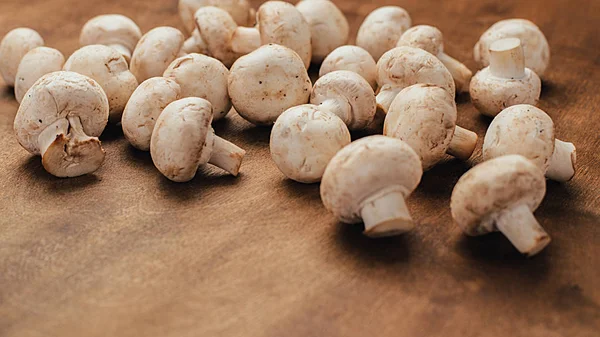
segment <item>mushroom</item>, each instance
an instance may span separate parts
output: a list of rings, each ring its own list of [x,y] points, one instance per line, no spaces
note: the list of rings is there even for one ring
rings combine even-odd
[[[469,83],[473,74],[464,64],[444,53],[444,43],[443,36],[440,30],[435,27],[427,25],[419,25],[411,28],[402,34],[397,44],[398,47],[405,46],[420,48],[434,55],[444,64],[451,74],[455,82],[456,90],[460,93],[469,91]]]
[[[206,6],[199,9],[194,16],[199,35],[204,42],[199,44],[201,49],[205,45],[209,55],[221,61],[226,67],[230,67],[241,55],[232,50],[232,38],[238,27],[236,23],[231,16],[225,10],[211,6]]]
[[[576,157],[576,150],[574,144],[555,139],[555,130],[553,121],[544,111],[531,105],[515,105],[504,110],[492,121],[485,137],[483,147],[483,159],[487,160],[508,154],[519,154],[529,159],[545,173],[547,178],[561,182],[571,181],[575,173]]]
[[[451,211],[453,219],[468,236],[477,236],[496,231],[501,231],[521,253],[532,256],[538,253],[548,245],[551,240],[549,236],[536,220],[533,214],[544,198],[546,190],[546,185],[543,172],[529,160],[519,155],[510,155],[496,158],[478,165],[462,176],[454,188],[451,199]]]
[[[452,76],[443,63],[430,53],[418,48],[404,46],[395,48],[385,53],[379,60],[377,64],[377,81],[380,88],[377,97],[378,108],[387,113],[389,107],[396,96],[400,91],[409,86],[420,83],[436,85],[448,91],[454,100],[455,94],[455,85]]]
[[[124,110],[122,118],[122,127],[125,138],[136,148],[143,151],[149,151],[152,133],[157,119],[167,105],[181,98],[181,88],[174,80],[161,77],[156,77],[147,80],[140,84],[131,96]]]
[[[335,4],[328,0],[304,0],[297,3],[296,7],[304,17],[310,26],[312,50],[312,63],[320,63],[335,49],[347,43],[350,31],[348,22],[345,16]]]
[[[413,221],[404,200],[417,188],[422,176],[422,167],[418,156],[409,145],[400,140],[379,135],[364,138],[354,142],[344,148],[335,155],[325,170],[320,188],[322,201],[327,209],[338,219],[346,223],[354,224],[364,220],[365,234],[371,237],[381,237],[401,234],[410,230],[414,227]]]
[[[356,45],[368,51],[376,61],[386,52],[394,48],[402,34],[413,24],[407,11],[400,7],[394,6],[385,6],[375,10],[368,15],[360,27],[356,39]]]
[[[198,29],[196,28],[188,39],[184,41],[180,54],[190,54],[195,53],[207,55],[209,52],[208,47],[200,34]]]
[[[122,55],[115,49],[102,45],[91,45],[83,47],[72,54],[66,62],[63,68],[64,70],[76,72],[89,77],[99,83],[105,92],[109,100],[110,109],[109,122],[113,123],[117,123],[121,121],[122,113],[131,95],[137,87],[138,83],[134,75],[129,71],[127,63]]]
[[[191,97],[175,101],[168,105],[160,115],[152,134],[150,150],[153,162],[160,172],[169,179],[176,182],[187,182],[194,178],[200,165],[209,163],[221,168],[237,177],[244,155],[245,151],[233,144],[215,135],[211,127],[212,117],[212,106],[206,99]]]
[[[498,40],[506,38],[516,38],[520,39],[524,50],[525,60],[525,67],[532,69],[538,76],[543,76],[550,62],[550,50],[548,42],[542,31],[536,25],[530,21],[522,19],[509,19],[500,21],[491,26],[480,38],[474,49],[474,58],[481,68],[486,67],[490,64],[490,47],[492,43]]]
[[[348,46],[341,46],[330,53],[324,60],[320,68],[319,76],[321,77],[331,72],[339,70],[346,70],[355,72],[363,77],[371,86],[375,90],[377,87],[377,66],[375,61],[371,55],[365,50],[357,46]]]
[[[232,103],[237,112],[245,119],[256,125],[272,125],[282,113],[291,107],[297,106],[308,102],[312,85],[306,69],[300,57],[291,49],[278,45],[272,44],[261,47],[253,52],[238,59],[231,68],[228,83],[228,88]]]
[[[55,49],[46,47],[38,47],[29,51],[22,59],[20,63],[16,74],[15,95],[17,102],[21,103],[22,100],[25,94],[36,81],[44,75],[61,70],[65,62],[65,58],[61,52]]]
[[[178,57],[182,49],[184,41],[184,36],[178,29],[170,27],[157,27],[146,33],[139,41],[132,55],[130,66],[131,71],[140,83],[152,77],[160,77],[171,63]]]
[[[437,86],[428,84],[416,84],[401,91],[390,107],[385,119],[383,135],[397,138],[404,141],[414,149],[421,159],[424,170],[428,170],[442,160],[447,153],[462,160],[466,160],[471,157],[477,143],[478,135],[473,132],[456,125],[457,109],[453,97],[445,90]]]
[[[103,131],[107,123],[109,112],[108,100],[100,85],[92,79],[76,73],[59,71],[44,75],[31,87],[25,96],[18,110],[14,123],[14,129],[18,142],[28,151],[33,154],[42,156],[42,163],[45,169],[51,174],[58,177],[75,177],[96,171],[104,161],[105,154],[98,137]]]
[[[247,26],[253,24],[254,17],[254,12],[251,7],[250,3],[246,0],[179,0],[179,13],[183,23],[188,33],[192,33],[195,27],[195,22],[194,15],[198,9],[208,6],[214,6],[227,11],[237,24],[241,26]]]
[[[0,73],[8,86],[14,86],[18,67],[24,55],[33,49],[44,45],[44,41],[40,35],[34,30],[27,28],[18,28],[11,31],[4,37],[0,43]]]
[[[490,65],[477,73],[472,80],[470,91],[471,99],[474,105],[482,114],[493,117],[506,108],[514,105],[525,104],[537,105],[541,92],[541,81],[537,74],[525,66],[524,51],[518,38],[508,38],[495,41],[490,47]]]
[[[213,108],[213,120],[218,120],[224,118],[232,107],[228,92],[228,82],[229,70],[218,60],[204,55],[196,54],[189,54],[189,55],[181,57],[172,62],[165,72],[163,77],[172,79],[178,83],[181,88],[181,93],[182,97],[196,97],[203,98],[209,101]]]
[[[84,25],[80,35],[80,45],[83,46],[99,44],[108,46],[115,49],[129,62],[133,52],[138,42],[142,36],[141,30],[133,20],[125,16],[116,14],[95,16]]]

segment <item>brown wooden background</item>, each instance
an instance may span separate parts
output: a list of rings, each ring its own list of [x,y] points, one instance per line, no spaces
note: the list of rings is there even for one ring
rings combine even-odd
[[[454,183],[480,158],[480,146],[474,159],[466,163],[450,160],[427,173],[408,205],[419,225],[414,232],[394,239],[372,240],[362,237],[360,227],[338,224],[321,206],[318,185],[300,185],[284,179],[270,159],[268,148],[269,129],[254,127],[235,115],[215,125],[217,132],[249,151],[239,179],[226,176],[215,170],[202,171],[190,184],[169,183],[153,166],[149,154],[136,151],[126,143],[118,127],[110,127],[101,138],[108,155],[104,166],[93,175],[63,181],[44,172],[39,158],[31,156],[17,144],[11,128],[17,106],[12,91],[0,83],[0,336],[514,336],[600,336],[600,159],[598,153],[600,146],[600,1],[530,0],[526,1],[434,0],[375,1],[337,0],[356,31],[364,16],[379,5],[398,4],[409,10],[415,24],[435,24],[445,33],[447,51],[473,68],[472,48],[481,33],[496,20],[513,17],[529,18],[541,26],[552,47],[552,66],[544,81],[542,108],[556,120],[558,137],[577,144],[579,168],[574,181],[563,185],[548,182],[548,196],[535,215],[554,239],[546,251],[532,259],[522,258],[500,234],[476,239],[464,237],[450,219],[449,200]],[[121,13],[132,17],[144,31],[163,24],[180,27],[175,0],[80,1],[68,0],[0,1],[0,36],[19,25],[38,29],[48,44],[68,55],[78,47],[78,33],[85,21],[98,13]],[[460,96],[459,124],[483,135],[490,120],[479,116],[464,95]]]

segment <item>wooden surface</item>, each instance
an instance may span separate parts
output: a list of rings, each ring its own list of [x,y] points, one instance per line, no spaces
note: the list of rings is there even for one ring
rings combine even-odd
[[[268,149],[269,129],[254,127],[235,115],[215,126],[216,131],[249,151],[240,178],[229,177],[216,170],[203,171],[188,184],[170,183],[153,166],[149,155],[130,148],[118,127],[110,127],[102,137],[108,160],[94,175],[65,180],[50,177],[41,167],[40,158],[31,156],[18,145],[11,128],[17,108],[11,89],[0,83],[0,336],[366,336],[600,336],[600,139],[598,129],[600,125],[600,1],[529,0],[525,1],[435,0],[377,1],[373,4],[357,0],[336,2],[347,15],[355,33],[364,16],[380,4],[400,4],[410,12],[415,24],[435,24],[446,34],[446,50],[473,69],[472,48],[482,31],[501,18],[522,17],[535,21],[546,34],[552,49],[552,65],[545,79],[541,107],[553,117],[560,138],[577,144],[578,170],[574,181],[563,185],[549,182],[547,198],[535,215],[554,240],[543,253],[532,259],[522,258],[502,235],[466,239],[452,222],[449,207],[451,191],[458,178],[480,159],[480,143],[475,158],[465,164],[451,159],[428,172],[408,204],[418,225],[414,232],[392,239],[371,240],[361,236],[361,227],[338,224],[321,205],[318,185],[300,185],[284,179],[270,159]],[[146,31],[157,25],[180,26],[175,0],[80,1],[70,0],[5,0],[0,3],[0,36],[19,25],[38,29],[48,44],[69,55],[78,47],[78,33],[85,21],[95,15],[114,12],[129,15]],[[479,116],[464,95],[459,97],[459,124],[483,135],[490,120]]]

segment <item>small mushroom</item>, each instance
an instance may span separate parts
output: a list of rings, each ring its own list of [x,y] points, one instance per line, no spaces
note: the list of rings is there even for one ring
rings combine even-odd
[[[124,110],[122,118],[122,127],[125,138],[136,148],[143,151],[149,151],[152,133],[156,122],[159,116],[167,105],[181,98],[181,88],[174,80],[161,77],[156,77],[147,80],[140,84],[131,96]]]
[[[424,170],[428,170],[442,160],[447,153],[462,160],[466,160],[471,157],[477,143],[478,135],[473,132],[456,125],[457,109],[453,97],[445,90],[437,86],[426,84],[416,84],[401,91],[390,107],[385,119],[384,128],[384,135],[400,139],[404,141],[414,149],[421,159]]]
[[[417,188],[422,176],[422,167],[418,156],[409,145],[397,139],[378,135],[364,138],[354,142],[344,148],[335,155],[325,170],[320,188],[322,201],[327,209],[338,219],[346,223],[354,224],[364,220],[365,234],[371,237],[381,237],[401,234],[410,230],[415,226],[404,200]]]
[[[206,99],[190,97],[175,101],[168,105],[160,115],[152,134],[150,150],[153,162],[160,172],[169,179],[176,182],[186,182],[193,179],[200,165],[209,163],[237,176],[244,156],[245,151],[233,144],[215,135],[211,127],[212,117],[212,106]]]
[[[522,19],[509,19],[500,21],[491,26],[480,38],[474,49],[474,58],[481,68],[486,67],[490,64],[490,48],[492,43],[498,40],[506,38],[516,38],[520,39],[524,50],[525,60],[525,67],[532,69],[538,76],[543,76],[550,62],[550,50],[548,42],[542,31],[536,25],[530,21]]]
[[[104,161],[105,153],[98,138],[103,131],[108,121],[109,109],[108,100],[100,85],[92,79],[76,73],[59,71],[44,75],[31,87],[25,96],[18,110],[14,123],[14,130],[18,141],[26,150],[33,154],[42,156],[42,163],[45,169],[51,174],[58,177],[75,177],[96,171]]]
[[[138,83],[134,75],[129,71],[127,63],[122,55],[115,49],[102,45],[92,45],[83,47],[72,54],[65,63],[63,70],[76,72],[89,77],[99,83],[105,92],[109,100],[110,109],[109,122],[113,123],[117,123],[121,121],[122,113],[131,95],[137,87]]]
[[[250,3],[246,0],[179,0],[179,13],[183,23],[188,33],[192,33],[195,27],[195,22],[194,15],[198,9],[208,6],[214,6],[227,11],[237,24],[241,26],[247,26],[253,24],[254,17],[254,12],[251,7]]]
[[[444,40],[441,31],[435,27],[426,25],[419,25],[411,28],[404,32],[398,42],[397,47],[406,46],[420,48],[436,56],[446,67],[454,78],[456,89],[459,93],[469,91],[469,84],[473,74],[464,64],[444,53]]]
[[[195,53],[207,55],[209,54],[209,49],[204,40],[200,34],[198,28],[196,28],[188,39],[184,41],[180,54],[190,54]]]
[[[474,105],[482,114],[493,117],[506,108],[514,105],[523,104],[537,105],[541,92],[541,81],[537,74],[525,66],[524,52],[519,39],[515,38],[508,38],[495,41],[490,47],[490,65],[477,73],[472,80],[470,91],[471,99]]]
[[[61,70],[65,62],[65,58],[61,52],[55,49],[46,47],[38,47],[29,51],[22,59],[20,63],[16,74],[15,95],[17,102],[21,103],[22,100],[25,94],[36,81],[44,75]]]
[[[27,28],[18,28],[11,31],[4,37],[0,43],[0,73],[8,86],[14,86],[18,68],[19,65],[23,56],[33,49],[44,45],[44,41],[40,35],[34,30]]]
[[[371,86],[374,91],[377,87],[377,66],[375,61],[371,55],[365,50],[357,46],[342,46],[336,49],[329,54],[321,64],[319,75],[321,77],[331,72],[341,70],[353,71],[362,76]]]
[[[206,6],[199,9],[194,16],[199,35],[204,43],[199,45],[205,45],[209,55],[221,61],[226,67],[230,67],[242,54],[233,51],[232,46],[232,38],[238,26],[232,17],[225,10],[212,6]]]
[[[451,199],[451,211],[453,219],[468,236],[477,236],[496,231],[501,231],[520,252],[529,256],[535,255],[547,246],[551,240],[549,236],[539,224],[533,215],[545,196],[546,184],[543,173],[537,166],[523,156],[517,155],[510,155],[496,158],[478,165],[462,176],[454,188]]]
[[[129,62],[133,52],[138,42],[142,36],[141,30],[133,20],[125,16],[116,14],[95,16],[84,25],[80,35],[80,45],[83,46],[99,44],[108,46],[115,49]]]
[[[312,85],[306,69],[300,57],[291,49],[278,45],[272,44],[261,47],[253,52],[238,59],[231,68],[228,83],[229,94],[235,109],[243,118],[256,125],[272,125],[283,112],[292,107],[307,103],[310,96]]]
[[[347,43],[349,38],[350,31],[348,22],[345,16],[339,8],[332,2],[328,0],[302,0],[295,6],[302,14],[310,26],[310,30],[312,38],[312,62],[317,64],[322,62],[333,50]]]
[[[184,41],[184,36],[178,29],[170,27],[157,27],[146,33],[139,41],[132,55],[130,66],[131,71],[140,83],[152,77],[160,77],[171,63],[178,57],[182,49]]]
[[[400,37],[408,28],[412,26],[412,22],[410,16],[407,11],[400,7],[394,6],[385,6],[375,10],[368,15],[360,27],[356,39],[356,45],[368,51],[377,62],[383,54],[395,47]]]
[[[574,144],[555,139],[555,130],[553,121],[543,110],[530,105],[515,105],[504,110],[492,121],[485,137],[483,147],[483,159],[487,160],[505,155],[514,154],[522,155],[530,160],[544,172],[547,178],[561,182],[571,181],[575,173],[576,157],[576,149]]]

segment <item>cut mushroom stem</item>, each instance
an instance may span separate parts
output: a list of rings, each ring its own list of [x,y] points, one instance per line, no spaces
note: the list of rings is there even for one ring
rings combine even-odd
[[[222,169],[230,173],[234,176],[238,175],[242,161],[245,155],[246,151],[240,148],[234,144],[218,136],[214,135],[213,138],[213,148],[209,162],[209,163]]]
[[[237,27],[232,36],[231,41],[231,47],[234,52],[241,54],[247,54],[257,49],[262,45],[260,33],[257,28],[245,27]]]
[[[457,92],[469,92],[469,85],[473,74],[464,64],[448,55],[442,52],[437,55],[438,59],[444,64],[454,79]]]
[[[377,110],[383,112],[383,114],[387,114],[388,110],[399,91],[400,90],[381,90],[379,94],[376,97],[377,106]]]
[[[478,139],[478,135],[474,132],[463,128],[456,125],[454,135],[451,141],[447,150],[447,153],[459,159],[464,160],[468,160],[474,152]]]
[[[549,166],[546,172],[546,177],[559,182],[566,182],[571,180],[575,174],[576,156],[576,149],[574,144],[556,139],[555,142],[555,148],[551,158]]]
[[[493,75],[501,78],[514,79],[520,79],[525,77],[525,60],[523,48],[521,42],[518,38],[507,38],[496,41],[490,45],[490,70]]]
[[[392,189],[379,194],[367,200],[364,204],[361,211],[361,216],[365,225],[365,235],[372,237],[382,237],[393,236],[405,233],[413,229],[414,224],[405,202],[405,193],[398,189]]]
[[[551,238],[536,220],[528,206],[524,205],[520,205],[507,210],[499,214],[496,220],[496,225],[499,231],[503,233],[509,240],[520,252],[529,256],[535,255],[545,248],[550,243]]]

